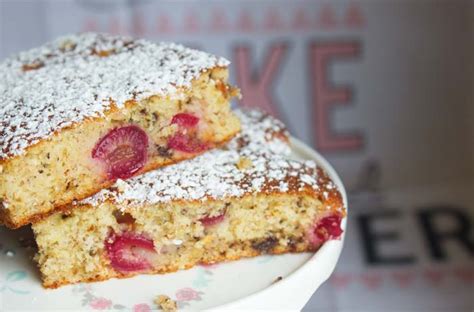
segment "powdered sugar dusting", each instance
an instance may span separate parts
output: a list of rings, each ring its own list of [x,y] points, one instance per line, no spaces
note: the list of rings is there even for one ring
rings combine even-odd
[[[177,92],[177,87],[187,87],[202,72],[217,66],[224,67],[230,64],[227,60],[202,52],[171,43],[154,43],[144,40],[134,40],[130,38],[91,33],[66,36],[29,51],[20,53],[5,60],[0,66],[0,159],[22,154],[27,147],[51,135],[56,131],[88,118],[103,116],[113,103],[120,109],[128,99],[140,100],[153,95],[171,95]]]
[[[107,199],[111,199],[120,205],[129,206],[139,205],[145,203],[156,203],[177,200],[196,200],[219,199],[233,197],[240,197],[249,193],[265,193],[297,191],[310,188],[316,191],[326,191],[330,192],[329,185],[333,192],[337,192],[332,183],[322,171],[312,162],[304,162],[286,159],[290,153],[288,142],[288,135],[282,123],[271,117],[256,111],[244,112],[236,111],[242,122],[242,132],[222,149],[210,151],[194,159],[160,169],[129,180],[120,182],[120,187],[115,187],[101,192],[82,202],[95,205]]]

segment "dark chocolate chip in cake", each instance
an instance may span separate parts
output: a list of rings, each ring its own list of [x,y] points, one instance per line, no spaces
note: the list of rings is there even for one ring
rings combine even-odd
[[[271,251],[277,244],[278,243],[278,239],[274,237],[268,237],[262,240],[257,240],[253,242],[252,243],[252,248],[262,253],[267,253]]]

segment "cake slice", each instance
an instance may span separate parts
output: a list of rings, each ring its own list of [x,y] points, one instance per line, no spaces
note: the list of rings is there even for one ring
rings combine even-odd
[[[0,64],[0,221],[13,229],[34,221],[58,207],[90,196],[102,189],[110,186],[118,179],[126,179],[159,167],[193,157],[230,139],[239,131],[239,122],[230,109],[229,99],[238,94],[238,90],[228,85],[227,60],[171,43],[159,43],[101,34],[89,33],[64,37],[40,47],[11,57]]]
[[[123,278],[146,273],[163,273],[189,268],[198,264],[208,264],[264,254],[279,254],[289,252],[316,251],[326,240],[339,238],[342,232],[340,225],[345,213],[340,192],[328,177],[313,161],[299,161],[286,159],[289,153],[288,135],[282,124],[273,118],[254,111],[240,115],[242,124],[242,132],[222,149],[217,149],[195,158],[124,181],[118,181],[114,186],[49,217],[33,225],[33,229],[39,249],[36,259],[39,265],[45,287],[53,288],[72,283],[104,280],[116,277]]]

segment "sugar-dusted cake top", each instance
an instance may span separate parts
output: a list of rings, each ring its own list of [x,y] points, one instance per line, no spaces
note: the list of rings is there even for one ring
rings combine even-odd
[[[156,94],[163,95],[173,94],[177,87],[186,87],[203,71],[217,66],[224,67],[229,64],[228,60],[172,43],[153,43],[149,41],[94,33],[64,36],[37,48],[13,56],[0,63],[0,159],[22,154],[27,147],[63,128],[89,117],[100,117],[113,103],[121,109],[127,100],[134,99],[139,100]]]
[[[210,151],[196,158],[173,165],[124,181],[119,181],[111,188],[100,192],[82,203],[97,204],[107,199],[115,201],[119,205],[132,206],[136,204],[166,202],[176,200],[199,200],[218,199],[230,197],[239,197],[249,193],[282,193],[302,190],[309,187],[321,194],[326,199],[330,196],[339,196],[336,187],[323,171],[312,161],[303,161],[289,160],[290,149],[287,141],[288,135],[283,124],[274,118],[256,111],[243,112],[237,111],[242,123],[242,132],[223,148]]]

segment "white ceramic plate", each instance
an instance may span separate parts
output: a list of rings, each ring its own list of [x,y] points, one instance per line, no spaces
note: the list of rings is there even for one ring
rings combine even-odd
[[[206,267],[202,266],[185,271],[163,275],[145,275],[123,280],[111,280],[106,282],[68,286],[55,290],[46,290],[42,288],[37,270],[32,260],[33,250],[27,247],[31,234],[28,230],[10,231],[0,227],[0,311],[41,311],[118,310],[144,312],[156,308],[152,302],[158,294],[165,294],[177,301],[180,308],[198,310],[204,309],[227,310],[260,309],[285,309],[300,310],[306,303],[314,292],[331,274],[336,264],[342,248],[344,239],[326,242],[317,253],[292,254],[277,256],[265,256]],[[343,194],[344,202],[347,208],[347,199],[342,183],[332,167],[317,153],[298,140],[292,139],[294,158],[313,159],[325,170],[337,185]],[[345,229],[347,217],[341,226]]]

